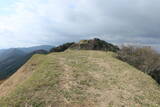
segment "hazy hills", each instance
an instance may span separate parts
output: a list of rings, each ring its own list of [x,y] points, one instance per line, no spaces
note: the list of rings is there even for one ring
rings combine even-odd
[[[55,46],[45,45],[41,45],[39,46],[35,46],[27,48],[18,48],[21,50],[26,53],[30,53],[36,50],[44,50],[48,51]]]
[[[28,47],[16,48],[2,49],[0,49],[0,57],[3,53],[4,54],[11,51],[14,50],[18,50],[22,51],[26,53],[28,53],[32,52],[36,50],[44,50],[48,51],[55,46],[45,45],[41,45],[39,46]],[[6,53],[4,53],[4,52],[5,52]]]

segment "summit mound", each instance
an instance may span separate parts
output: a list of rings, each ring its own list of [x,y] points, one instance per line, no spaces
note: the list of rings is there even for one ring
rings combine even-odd
[[[75,50],[95,50],[106,51],[110,51],[115,52],[119,51],[119,50],[118,46],[114,45],[103,40],[97,39],[99,38],[93,38],[95,39],[86,40],[82,40],[77,43],[72,42],[70,43],[66,43],[57,47],[56,47],[52,49],[51,48],[51,52],[62,52],[68,49]]]
[[[85,50],[97,50],[108,51],[117,52],[119,50],[118,46],[116,46],[105,41],[101,40],[97,38],[93,38],[95,39],[87,40],[82,40],[78,43],[76,43],[70,46],[69,49]]]

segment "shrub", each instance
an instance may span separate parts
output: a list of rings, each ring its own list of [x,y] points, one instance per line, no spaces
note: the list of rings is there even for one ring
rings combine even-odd
[[[70,46],[74,44],[74,42],[70,42],[72,43],[66,43],[57,47],[51,49],[50,52],[62,52],[69,48]]]
[[[150,47],[144,47],[128,46],[122,46],[121,50],[118,53],[118,58],[132,65],[138,69],[152,76],[156,81],[160,83],[160,54]]]

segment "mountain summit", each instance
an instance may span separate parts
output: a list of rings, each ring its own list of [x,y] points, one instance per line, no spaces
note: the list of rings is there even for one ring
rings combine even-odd
[[[51,48],[51,52],[62,52],[68,49],[75,50],[95,50],[108,51],[117,52],[119,50],[118,46],[112,44],[105,41],[101,40],[97,38],[93,38],[95,39],[86,40],[82,40],[77,43],[72,42],[70,43],[66,43],[57,47],[56,47],[52,49]]]
[[[70,46],[69,49],[85,50],[97,50],[108,51],[117,52],[119,50],[118,46],[116,46],[105,41],[101,40],[97,38],[93,38],[95,39],[87,40],[81,40],[81,41]]]

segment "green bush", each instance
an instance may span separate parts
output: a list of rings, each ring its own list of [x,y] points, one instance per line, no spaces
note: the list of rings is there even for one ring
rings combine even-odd
[[[57,47],[51,49],[50,52],[62,52],[69,48],[70,46],[74,44],[74,42],[70,42],[72,43],[66,43]]]

